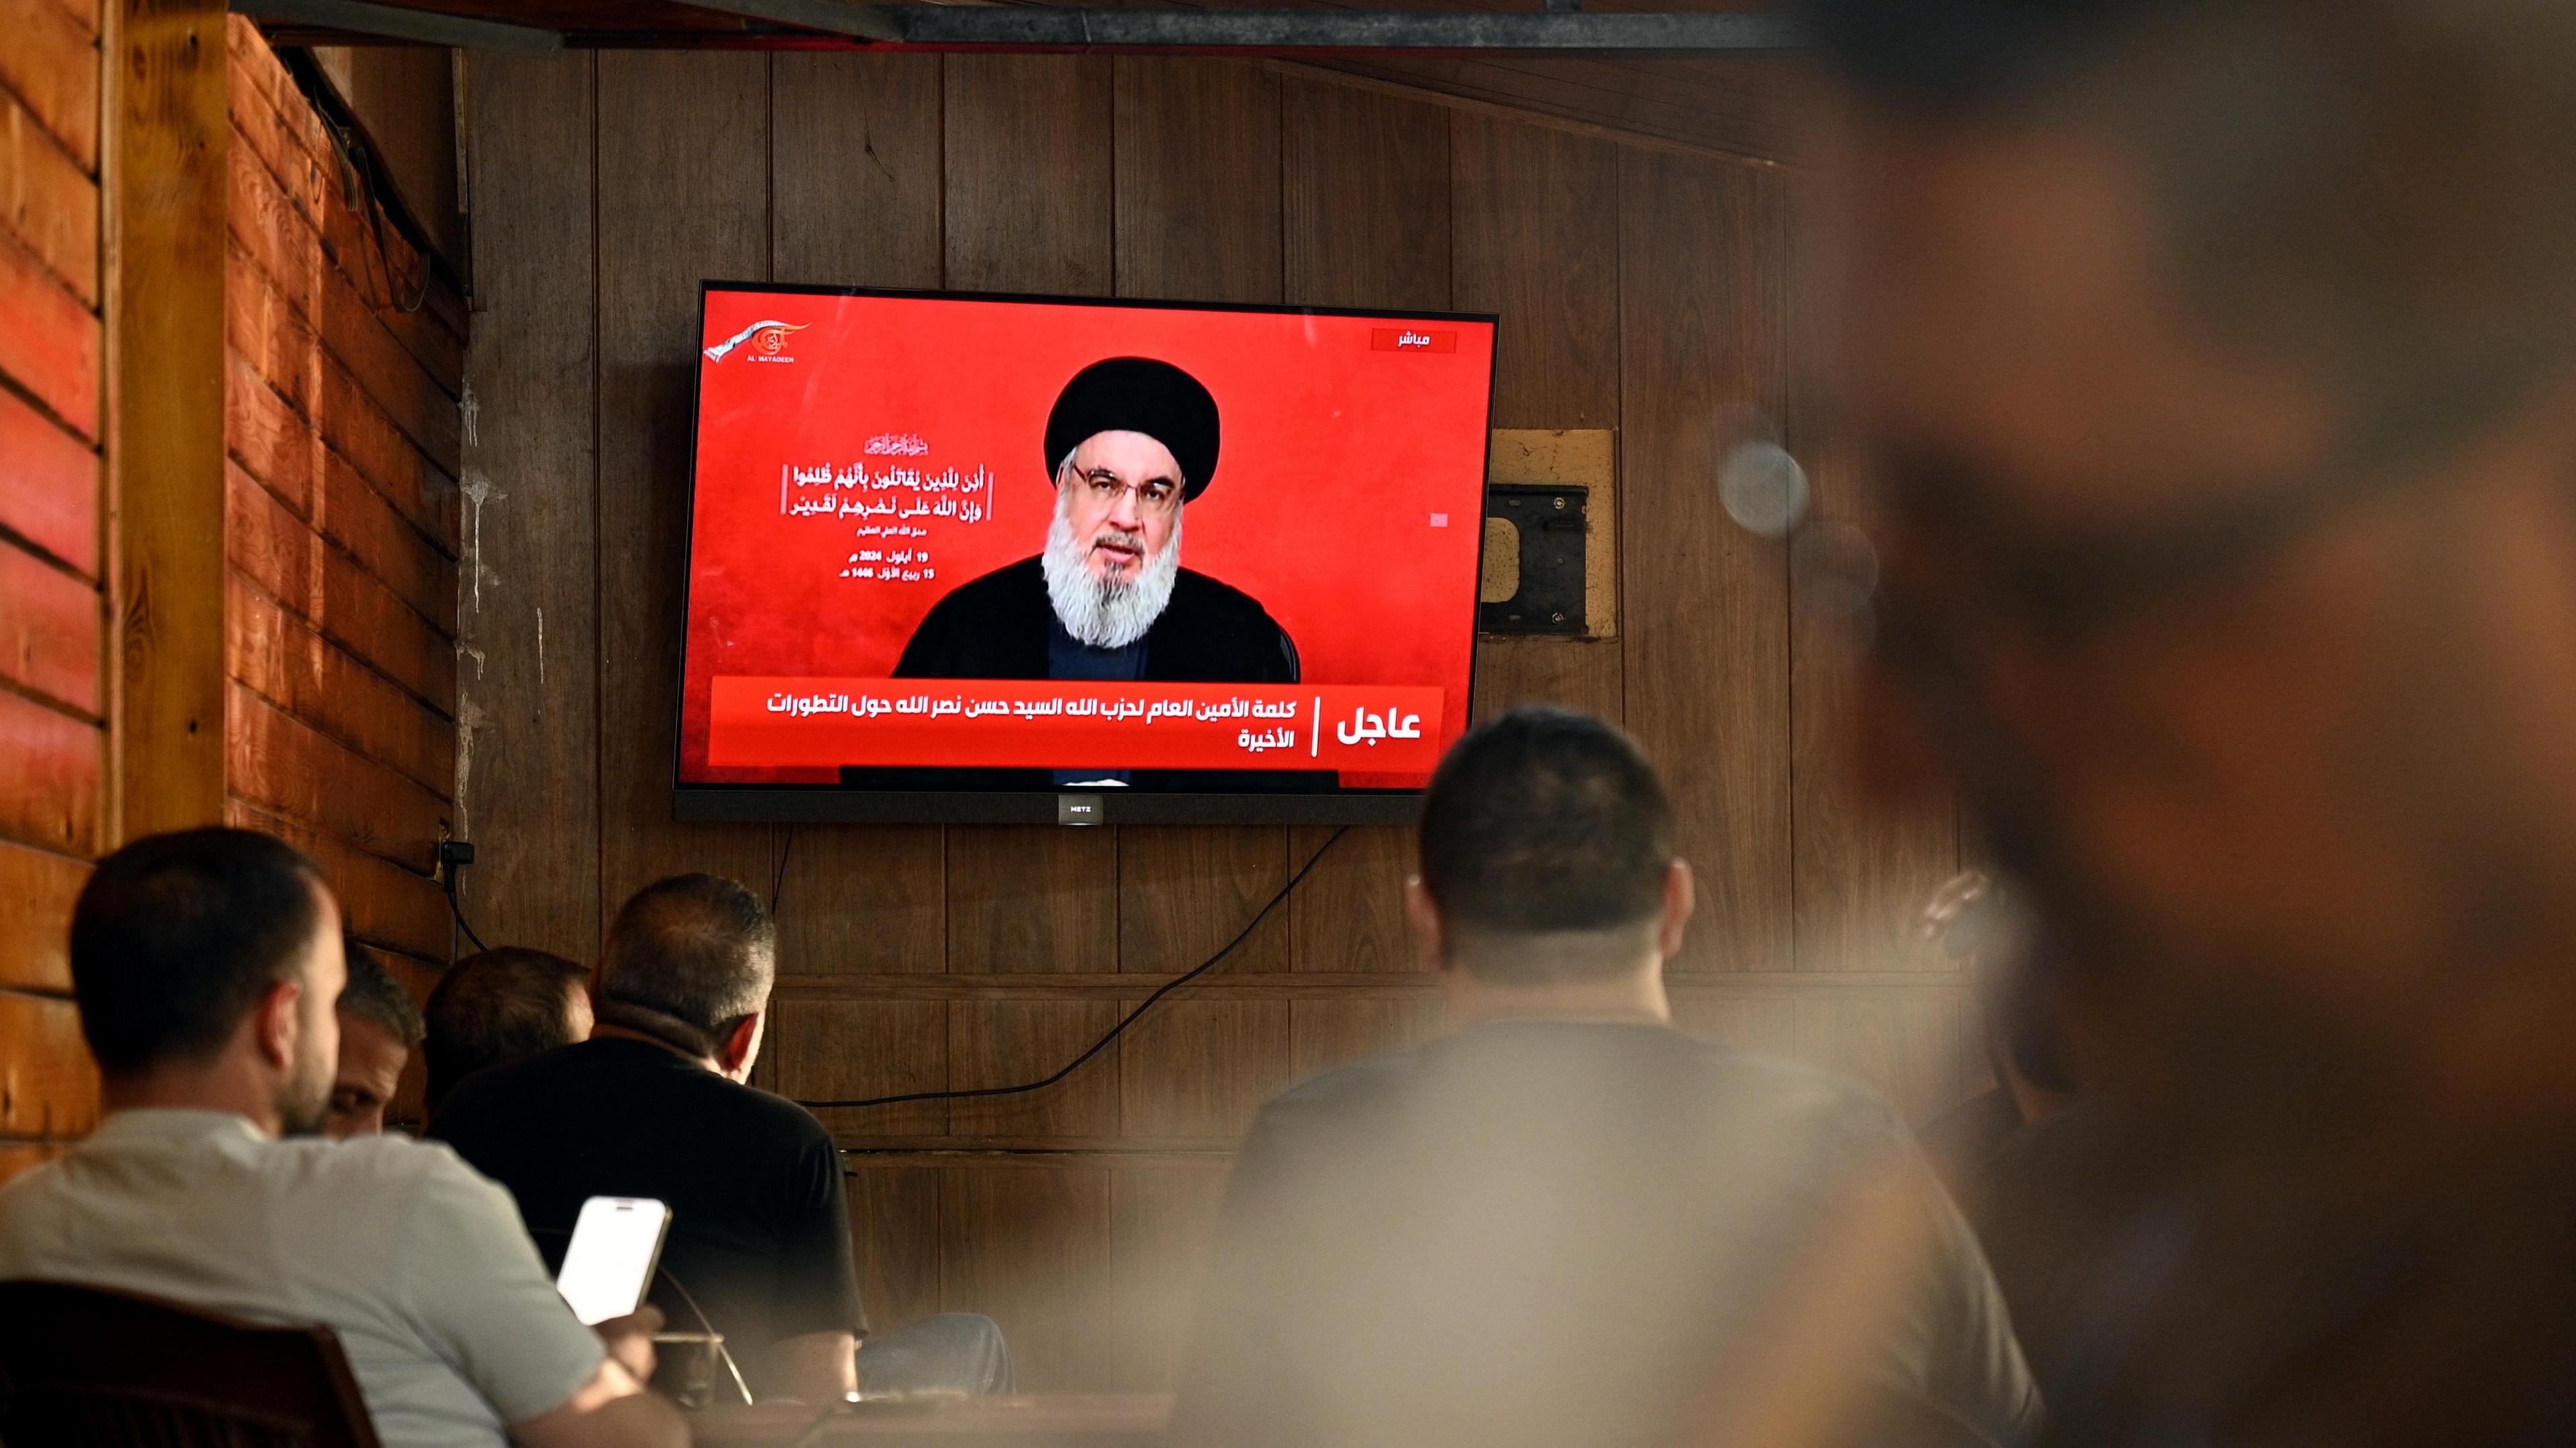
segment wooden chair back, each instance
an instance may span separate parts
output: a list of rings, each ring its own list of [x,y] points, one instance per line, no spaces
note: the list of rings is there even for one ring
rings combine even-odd
[[[334,1334],[327,1328],[260,1325],[135,1294],[49,1282],[0,1282],[0,1443],[88,1448],[381,1448],[352,1371]]]

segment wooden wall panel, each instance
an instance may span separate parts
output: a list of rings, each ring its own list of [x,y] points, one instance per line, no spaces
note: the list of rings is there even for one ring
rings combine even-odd
[[[1283,85],[1283,268],[1288,298],[1300,305],[1447,309],[1451,298],[1449,114],[1433,104],[1331,84],[1293,78]]]
[[[81,1036],[77,1009],[67,1000],[0,989],[0,1039],[9,1042],[12,1049],[0,1058],[0,1137],[60,1139],[84,1136],[97,1121],[98,1074]]]
[[[1856,720],[1859,657],[1868,623],[1866,600],[1841,598],[1857,564],[1869,561],[1857,458],[1850,439],[1832,425],[1814,395],[1815,339],[1800,242],[1798,196],[1792,189],[1786,291],[1789,308],[1787,375],[1791,389],[1784,427],[1786,446],[1806,466],[1814,538],[1842,540],[1839,550],[1817,547],[1793,556],[1790,598],[1794,848],[1795,965],[1799,970],[1958,970],[1939,941],[1921,939],[1915,923],[1922,905],[1961,867],[1955,802],[1942,793],[1900,802],[1868,798],[1861,782]],[[1857,554],[1853,564],[1815,564],[1840,552]]]
[[[1626,723],[1665,770],[1679,814],[1680,848],[1698,867],[1700,913],[1678,969],[1770,969],[1786,963],[1790,947],[1790,817],[1787,581],[1783,546],[1746,535],[1724,514],[1714,482],[1718,461],[1735,441],[1773,426],[1781,406],[1783,221],[1779,182],[1772,174],[1661,152],[1630,150],[1622,157],[1622,591],[1632,602],[1623,634],[1627,673]]]
[[[346,553],[332,547],[300,517],[237,465],[227,469],[224,492],[229,560],[233,570],[308,623],[331,643],[362,659],[409,694],[443,713],[454,707],[457,662],[452,641]]]
[[[89,309],[98,305],[100,264],[98,187],[93,174],[47,128],[45,122],[13,96],[0,91],[0,226]],[[94,73],[95,51],[86,56]]]
[[[70,996],[66,929],[90,859],[116,840],[112,745],[117,701],[107,648],[102,476],[102,215],[97,132],[101,68],[94,15],[84,26],[59,9],[14,0],[0,5],[0,173],[0,489],[0,806],[0,1181],[50,1158],[97,1119],[97,1079]],[[74,325],[51,345],[26,332],[68,320]],[[160,77],[148,73],[132,83],[147,92]]]
[[[678,871],[706,871],[757,884],[767,879],[773,859],[766,826],[682,825],[670,820],[680,595],[699,283],[705,279],[760,279],[769,261],[767,59],[756,53],[602,52],[597,59],[598,461],[601,892],[598,908],[604,921],[635,888]]]
[[[100,793],[105,762],[103,732],[96,726],[21,695],[0,691],[0,837],[82,857],[96,855],[101,844]]]
[[[949,1083],[944,1002],[928,1001],[799,1000],[793,1009],[776,1013],[770,1025],[776,1036],[765,1049],[775,1062],[771,1088],[792,1098],[853,1100],[944,1089]],[[938,1133],[948,1116],[942,1103],[921,1103],[856,1111],[825,1109],[817,1114],[835,1130],[873,1134]]]
[[[961,1090],[1006,1087],[1045,1079],[1107,1034],[1127,1006],[1116,1000],[1049,998],[964,998],[948,1003],[950,1087]],[[1119,1130],[1119,1058],[1113,1046],[1059,1085],[1044,1092],[956,1101],[949,1105],[949,1129],[952,1135],[1006,1138],[1113,1138]]]
[[[598,393],[592,194],[595,61],[587,56],[538,62],[475,52],[468,60],[476,313],[466,381],[461,476],[466,502],[459,621],[458,826],[479,848],[467,882],[477,929],[488,942],[532,945],[587,962],[595,957],[601,932],[599,662],[596,436]]]
[[[782,54],[771,57],[771,268],[780,281],[924,288],[939,287],[945,266],[942,238],[941,58],[933,55],[837,56]],[[944,971],[947,967],[947,844],[940,826],[800,826],[787,844],[779,925],[785,970],[818,974]]]
[[[227,700],[226,817],[276,831],[307,849],[333,881],[352,930],[396,954],[396,975],[423,987],[452,944],[433,877],[437,842],[455,832],[457,523],[463,349],[437,318],[455,303],[435,282],[414,309],[397,304],[378,253],[361,247],[335,144],[250,22],[234,20],[224,37],[229,68],[223,394],[226,577],[210,608],[223,622]]]
[[[101,675],[101,597],[95,583],[0,539],[0,678],[86,716],[100,716],[104,703]]]
[[[1281,293],[1281,89],[1278,75],[1250,64],[1122,56],[1115,61],[1115,282],[1118,295],[1208,301],[1277,302]]]
[[[1117,962],[1116,838],[1109,830],[961,826],[949,828],[947,870],[948,970],[960,973],[1084,973],[1114,970]]]
[[[824,976],[867,973],[937,973],[946,969],[947,929],[945,858],[942,831],[938,826],[798,826],[787,845],[778,916],[782,973]]]
[[[271,834],[298,848],[314,860],[335,893],[352,928],[368,942],[427,962],[448,958],[454,941],[449,904],[438,883],[419,871],[361,849],[304,820],[273,812],[236,796],[228,801],[223,823]]]
[[[1290,1083],[1290,1002],[1276,999],[1191,999],[1175,996],[1139,1021],[1117,1042],[1121,1063],[1121,1130],[1125,1136],[1155,1140],[1209,1138],[1230,1142],[1248,1128],[1261,1103]]]
[[[1025,1392],[1079,1390],[1110,1382],[1114,1357],[1100,1307],[1107,1299],[1110,1250],[1110,1171],[1098,1166],[987,1162],[946,1167],[941,1174],[941,1297],[943,1310],[983,1312],[997,1319],[1011,1345],[1019,1388]]]
[[[0,50],[0,83],[22,100],[85,173],[97,174],[101,83],[96,25],[84,26],[51,0],[0,0],[0,26],[5,26],[11,42]]]
[[[944,114],[945,285],[952,288],[1102,295],[1113,290],[1112,62],[1106,58],[955,54],[945,59]]]
[[[86,863],[13,843],[0,842],[0,987],[66,994],[70,989],[66,933],[74,901],[89,872]]]
[[[274,707],[303,720],[345,746],[391,768],[443,800],[452,794],[457,754],[454,724],[334,644],[238,574],[230,576],[226,595],[228,667],[232,677]]]
[[[1452,116],[1453,299],[1458,309],[1499,313],[1493,425],[1498,428],[1615,428],[1620,414],[1618,149],[1607,141],[1478,112]],[[1480,641],[1474,707],[1480,719],[1516,704],[1546,702],[1577,708],[1617,722],[1624,714],[1622,655],[1614,641],[1491,638]]]
[[[943,59],[935,55],[857,56],[782,52],[771,56],[773,276],[783,282],[918,288],[938,288],[943,277],[941,101]]]
[[[1320,306],[1447,309],[1451,304],[1450,139],[1448,114],[1434,104],[1293,78],[1283,86],[1283,251],[1287,299]],[[1418,966],[1402,923],[1402,883],[1413,861],[1409,832],[1384,826],[1352,829],[1315,867],[1290,905],[1295,970],[1329,972],[1410,971]],[[1327,828],[1292,831],[1292,857],[1301,864],[1314,858],[1335,833]]]
[[[100,460],[89,442],[47,418],[14,394],[0,389],[0,526],[94,579],[100,572]]]
[[[120,768],[115,781],[119,837],[214,822],[224,807],[226,696],[220,606],[227,502],[223,468],[223,351],[227,334],[224,209],[230,130],[226,110],[229,64],[223,7],[208,3],[155,5],[122,0],[122,22],[114,30],[116,156],[105,168],[109,232],[117,238],[115,436]],[[75,107],[94,114],[94,88]]]
[[[940,1171],[921,1165],[878,1165],[861,1163],[851,1166],[846,1184],[862,1297],[875,1331],[897,1327],[940,1312]]]

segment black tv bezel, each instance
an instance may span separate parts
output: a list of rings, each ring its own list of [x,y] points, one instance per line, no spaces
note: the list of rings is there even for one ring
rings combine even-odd
[[[1062,824],[1060,804],[1066,792],[1100,800],[1094,824],[1407,824],[1419,818],[1423,790],[1409,789],[1260,794],[977,791],[894,792],[827,784],[686,782],[681,778],[698,454],[704,368],[693,342],[687,463],[680,557],[680,634],[675,651],[675,686],[670,720],[672,817],[677,822]],[[701,280],[695,338],[704,339],[707,298],[715,291],[1221,312],[1487,324],[1500,336],[1499,314],[1437,310],[1364,308],[740,281]],[[1467,690],[1470,708],[1482,650],[1469,599],[1470,651]],[[1482,476],[1490,478],[1494,366],[1489,365]],[[1478,576],[1482,573],[1484,542],[1481,505],[1476,519]]]

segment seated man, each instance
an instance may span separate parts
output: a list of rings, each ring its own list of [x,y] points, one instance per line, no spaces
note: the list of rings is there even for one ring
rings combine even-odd
[[[589,1038],[593,1021],[586,968],[573,961],[538,949],[504,946],[463,958],[447,968],[431,991],[425,1007],[426,1106],[433,1114],[458,1081],[479,1070],[529,1057]]]
[[[834,1403],[857,1387],[854,1347],[867,1328],[856,1282],[840,1154],[828,1132],[802,1107],[747,1085],[774,980],[775,927],[757,898],[739,883],[699,873],[660,881],[629,899],[613,921],[600,964],[592,1039],[462,1080],[438,1107],[431,1132],[512,1190],[531,1233],[559,1253],[585,1199],[597,1195],[657,1198],[674,1211],[654,1298],[682,1326],[719,1332],[755,1395]],[[1007,1385],[1007,1364],[988,1324],[942,1377],[902,1384],[994,1392]],[[959,1325],[934,1319],[924,1330],[947,1338]]]
[[[1770,1387],[1749,1356],[1816,1313],[1803,1276],[1860,1256],[1835,1250],[1844,1216],[1865,1220],[1866,1187],[1921,1177],[1920,1158],[1891,1109],[1854,1082],[1698,1040],[1671,1028],[1661,972],[1693,908],[1691,873],[1673,854],[1673,810],[1652,768],[1625,735],[1584,715],[1528,708],[1476,728],[1453,748],[1430,785],[1408,905],[1421,954],[1440,980],[1457,1033],[1432,1044],[1325,1073],[1268,1104],[1238,1156],[1173,1420],[1174,1443],[1245,1448],[1621,1445],[1750,1440],[1708,1430],[1709,1420]],[[1930,1401],[2009,1441],[2036,1426],[2038,1404],[1982,1256],[1946,1197],[1878,1192],[1933,1249],[1927,1262],[1894,1254],[1891,1312],[1862,1315],[1838,1389]]]
[[[343,936],[348,980],[337,1001],[340,1052],[323,1134],[335,1139],[382,1133],[385,1128],[385,1111],[397,1091],[412,1050],[423,1042],[423,1019],[408,990],[390,974],[377,956],[351,933]]]
[[[324,1119],[338,1046],[334,1004],[346,977],[338,906],[308,859],[271,838],[228,828],[140,838],[101,862],[77,898],[68,953],[84,1034],[101,1069],[105,1122],[82,1144],[0,1188],[0,1280],[41,1279],[135,1292],[268,1323],[329,1326],[337,1335],[386,1448],[501,1448],[506,1436],[532,1448],[686,1444],[688,1431],[674,1407],[639,1387],[652,1370],[652,1313],[585,1329],[560,1297],[500,1188],[464,1167],[448,1149],[384,1134],[343,1143],[309,1140]]]

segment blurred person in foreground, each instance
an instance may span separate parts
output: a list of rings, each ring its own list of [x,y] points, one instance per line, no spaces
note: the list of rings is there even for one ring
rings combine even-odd
[[[1981,1254],[1937,1187],[1907,1198],[1884,1190],[1892,1171],[1922,1173],[1909,1136],[1888,1106],[1856,1082],[1695,1039],[1671,1028],[1662,972],[1693,910],[1692,873],[1673,851],[1673,809],[1652,767],[1629,738],[1588,715],[1523,708],[1469,731],[1431,782],[1407,906],[1421,955],[1440,980],[1456,1034],[1316,1077],[1267,1105],[1237,1159],[1176,1409],[1172,1438],[1181,1445],[1669,1445],[1711,1418],[1741,1420],[1717,1397],[1760,1389],[1755,1348],[1798,1315],[1807,1280],[1837,1254],[1834,1224],[1864,1195],[1900,1204],[1916,1243],[1843,1356],[1800,1365],[1938,1405],[2006,1442],[2034,1429],[2041,1410]]]
[[[653,1312],[585,1328],[557,1292],[503,1191],[442,1148],[383,1133],[339,1143],[316,1139],[330,1103],[338,1039],[335,1005],[346,977],[339,908],[310,861],[282,842],[247,831],[213,828],[140,838],[100,862],[76,901],[68,952],[84,1035],[101,1068],[104,1121],[87,1140],[0,1188],[0,1279],[57,1281],[143,1294],[266,1323],[328,1326],[335,1333],[386,1448],[569,1448],[686,1444],[688,1432],[674,1407],[639,1387],[653,1370]]]
[[[869,1330],[856,1278],[841,1156],[830,1134],[804,1107],[746,1084],[763,1039],[776,971],[776,927],[756,896],[738,882],[703,873],[656,881],[626,901],[611,924],[598,972],[591,1039],[472,1074],[442,1100],[429,1131],[510,1189],[533,1236],[558,1261],[585,1200],[593,1196],[645,1197],[667,1203],[673,1214],[651,1299],[684,1328],[719,1332],[754,1395],[831,1406],[861,1386],[856,1349]],[[903,1329],[887,1352],[872,1342],[865,1360],[871,1388],[994,1393],[1009,1388],[1009,1358],[991,1320],[971,1314],[941,1314]]]
[[[588,1039],[594,1024],[587,969],[574,961],[534,948],[503,946],[462,958],[444,970],[424,1006],[425,1103],[433,1114],[458,1082],[475,1072]]]
[[[384,1132],[387,1109],[397,1092],[413,1049],[421,1045],[425,1031],[420,1010],[405,987],[393,977],[376,954],[350,933],[342,940],[348,978],[336,1004],[339,1032],[338,1059],[323,1134],[336,1139]]]
[[[1874,479],[1880,739],[1926,741],[2069,959],[2069,1009],[2084,1023],[2116,1148],[2093,1152],[2050,1225],[2089,1269],[2089,1334],[2051,1428],[2066,1443],[2564,1443],[2576,1440],[2576,811],[2576,170],[2576,8],[2554,0],[1814,0],[1815,34],[1841,83],[1835,156],[1822,168],[1837,287],[1826,337]]]

